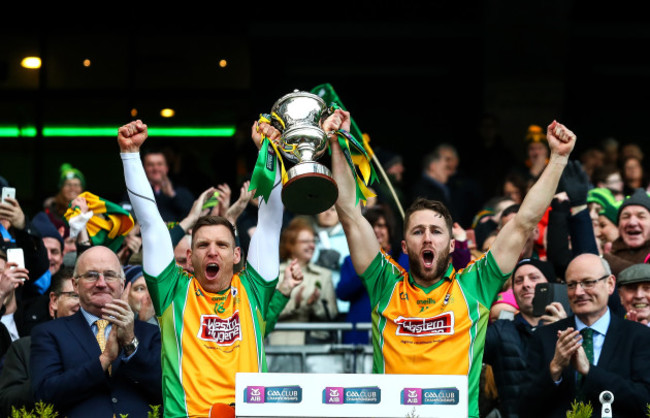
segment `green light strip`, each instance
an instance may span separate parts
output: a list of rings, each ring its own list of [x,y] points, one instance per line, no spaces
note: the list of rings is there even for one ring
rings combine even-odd
[[[189,137],[193,138],[208,137],[232,137],[235,132],[235,127],[231,126],[223,126],[221,127],[210,127],[200,128],[188,127],[150,128],[148,133],[152,136],[163,137]],[[84,127],[62,126],[47,126],[43,128],[43,137],[49,138],[56,137],[109,137],[113,138],[117,136],[117,127]],[[0,138],[9,138],[32,137],[36,137],[36,127],[30,126],[19,128],[16,126],[0,126]]]

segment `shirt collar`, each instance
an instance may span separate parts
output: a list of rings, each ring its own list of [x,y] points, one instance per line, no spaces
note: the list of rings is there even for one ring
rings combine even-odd
[[[611,320],[611,315],[608,307],[605,314],[589,327],[601,335],[605,336]],[[576,330],[580,331],[588,326],[582,322],[577,316],[575,316],[576,326]]]
[[[97,320],[102,319],[88,312],[81,307],[80,306],[80,310],[84,318],[87,322],[89,326],[92,326]]]
[[[416,283],[410,271],[408,273],[408,280],[410,284],[419,288],[423,290],[428,293],[430,291],[440,286],[443,282],[447,281],[451,281],[451,279],[455,274],[455,268],[454,270],[451,260],[448,267],[448,268],[445,274],[441,280],[434,284],[426,288],[421,286]]]

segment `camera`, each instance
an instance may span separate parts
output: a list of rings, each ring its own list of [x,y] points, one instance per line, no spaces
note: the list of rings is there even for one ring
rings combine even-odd
[[[612,417],[612,408],[611,404],[614,402],[614,396],[612,392],[608,391],[604,391],[600,393],[599,400],[602,405],[601,418]]]

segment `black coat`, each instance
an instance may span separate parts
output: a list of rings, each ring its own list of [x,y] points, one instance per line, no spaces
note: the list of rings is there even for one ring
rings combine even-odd
[[[600,417],[601,405],[598,397],[602,391],[608,390],[614,393],[613,416],[636,418],[645,416],[646,404],[650,402],[650,329],[644,325],[616,317],[612,315],[597,366],[592,365],[589,372],[583,380],[583,391],[594,408],[594,417]],[[576,371],[570,366],[563,371],[561,384],[556,385],[550,374],[549,365],[554,355],[558,331],[576,326],[575,315],[570,317],[537,329],[534,333],[528,351],[528,368],[522,393],[520,407],[520,416],[533,417],[565,417],[571,403],[576,397]]]
[[[526,375],[526,354],[528,345],[533,333],[533,327],[518,313],[513,320],[499,320],[488,326],[483,361],[492,366],[500,402],[499,409],[504,417],[518,418],[518,407],[521,385]]]

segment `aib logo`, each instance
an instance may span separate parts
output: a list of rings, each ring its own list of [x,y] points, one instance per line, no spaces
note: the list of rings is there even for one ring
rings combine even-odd
[[[264,386],[248,386],[245,390],[245,399],[247,403],[264,403],[265,400],[264,395]]]
[[[344,387],[327,387],[324,391],[324,397],[323,402],[327,404],[342,404],[344,399],[343,394]]]
[[[418,405],[422,404],[422,388],[405,388],[402,393],[402,404],[409,405]]]

